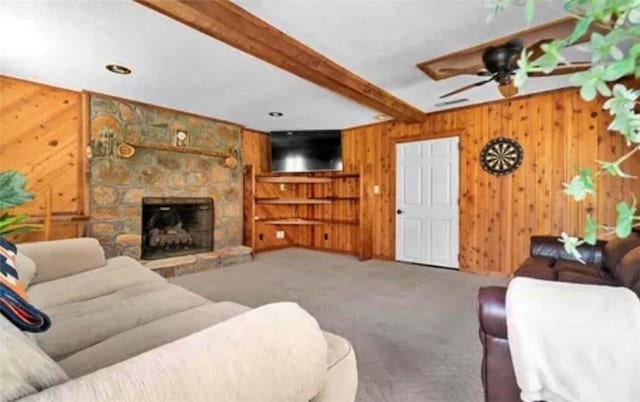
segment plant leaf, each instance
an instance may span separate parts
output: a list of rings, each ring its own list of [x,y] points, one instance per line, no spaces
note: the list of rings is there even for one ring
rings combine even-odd
[[[531,25],[533,21],[535,10],[535,0],[527,0],[527,1],[524,8],[525,14],[525,19],[527,26],[531,26]]]
[[[20,227],[6,229],[4,230],[0,230],[0,235],[5,236],[18,234],[27,232],[31,231],[36,228],[32,226],[18,226]]]
[[[0,173],[0,209],[16,207],[34,198],[33,194],[25,190],[26,182],[25,176],[16,171],[5,171]]]
[[[578,249],[580,245],[584,244],[584,241],[580,241],[577,237],[573,237],[569,236],[566,232],[562,232],[559,241],[564,244],[564,248],[566,252],[575,258],[579,261],[584,264],[585,262],[580,253]]]
[[[584,242],[590,245],[595,245],[597,241],[597,233],[598,225],[592,215],[588,215],[584,233]]]
[[[633,221],[636,211],[636,203],[635,198],[631,206],[626,203],[627,202],[622,201],[616,206],[617,213],[616,230],[616,234],[618,238],[626,238],[631,233],[633,225]]]
[[[573,197],[577,201],[581,201],[585,199],[587,195],[593,194],[595,189],[595,184],[593,179],[593,175],[590,169],[582,169],[579,175],[574,176],[569,184],[564,183],[564,192],[569,195]]]

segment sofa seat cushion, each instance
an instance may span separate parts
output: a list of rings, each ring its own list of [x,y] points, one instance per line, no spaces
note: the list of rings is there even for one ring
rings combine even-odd
[[[517,269],[517,270],[514,274],[515,277],[526,277],[544,280],[549,280],[553,281],[557,280],[557,272],[553,268],[543,265],[537,265],[531,264],[529,265],[524,265]]]
[[[519,266],[522,267],[529,266],[550,267],[554,264],[555,260],[555,259],[551,257],[539,256],[530,256]]]
[[[148,283],[121,289],[109,294],[91,299],[46,308],[53,324],[47,332],[36,334],[37,342],[44,351],[56,361],[88,347],[103,341],[115,335],[152,321],[205,304],[210,303],[207,299],[164,281],[154,281]]]
[[[64,370],[72,379],[119,362],[144,352],[184,337],[231,318],[249,310],[246,306],[230,302],[222,302],[218,303],[211,303],[199,306],[149,322],[145,324],[117,334],[77,352],[58,362]]]
[[[58,279],[36,284],[26,289],[31,301],[34,305],[47,311],[49,307],[87,300],[112,293],[118,290],[150,282],[163,283],[165,279],[146,268],[130,257],[116,257],[107,261],[106,266]]]
[[[558,273],[559,276],[561,272],[572,272],[578,274],[589,276],[599,279],[609,280],[613,281],[613,276],[608,272],[600,268],[600,265],[592,264],[584,264],[580,262],[571,260],[565,260],[561,259],[556,262],[553,267]]]
[[[563,282],[576,283],[597,285],[614,286],[619,286],[615,281],[608,279],[569,270],[558,272],[558,281]]]

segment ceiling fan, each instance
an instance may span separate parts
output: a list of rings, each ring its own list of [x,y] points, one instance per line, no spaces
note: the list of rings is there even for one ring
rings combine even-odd
[[[498,83],[498,89],[505,98],[518,94],[518,89],[513,83],[513,77],[518,67],[517,63],[524,48],[523,40],[517,39],[512,39],[502,45],[487,47],[482,53],[482,65],[465,68],[451,68],[443,67],[438,69],[439,73],[455,75],[473,75],[490,78],[456,89],[439,97],[446,98],[470,89],[494,82]],[[548,74],[535,72],[528,75],[532,77],[537,77],[549,75],[563,75],[585,70],[590,67],[590,62],[577,62],[569,64],[562,64]],[[550,43],[553,39],[542,39],[527,47],[527,51],[531,52],[531,61],[543,56],[542,44]]]

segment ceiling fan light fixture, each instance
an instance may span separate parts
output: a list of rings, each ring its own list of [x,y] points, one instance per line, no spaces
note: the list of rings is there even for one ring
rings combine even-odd
[[[389,116],[388,116],[384,114],[378,114],[374,116],[374,119],[378,121],[384,121],[389,119]]]
[[[123,65],[115,64],[107,64],[105,67],[107,70],[115,74],[122,75],[129,75],[133,72],[132,71],[131,69]]]

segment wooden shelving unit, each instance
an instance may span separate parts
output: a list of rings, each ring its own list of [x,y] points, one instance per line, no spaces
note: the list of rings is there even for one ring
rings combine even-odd
[[[256,181],[264,183],[293,184],[314,184],[331,183],[332,179],[331,178],[321,177],[294,176],[282,176],[264,175],[256,176]]]
[[[276,205],[299,204],[328,204],[332,201],[325,199],[298,198],[283,198],[279,199],[275,198],[259,198],[255,200],[257,204],[272,204]]]
[[[296,247],[335,252],[355,255],[362,259],[371,258],[361,240],[368,237],[363,234],[362,200],[364,192],[359,172],[291,174],[255,174],[252,167],[248,166],[245,171],[245,243],[251,246],[257,252],[289,247]]]

